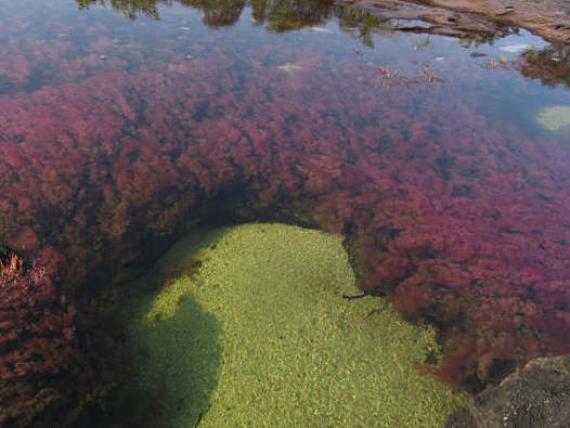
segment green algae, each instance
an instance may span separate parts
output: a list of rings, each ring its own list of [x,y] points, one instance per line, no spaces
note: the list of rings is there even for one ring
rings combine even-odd
[[[463,401],[463,397],[427,376],[421,376],[413,366],[435,348],[432,329],[408,325],[381,299],[369,297],[357,300],[342,299],[342,293],[355,294],[354,277],[340,238],[316,231],[276,224],[253,224],[213,231],[181,240],[158,264],[154,271],[137,284],[138,288],[149,286],[161,289],[140,297],[132,297],[127,305],[132,313],[129,340],[137,352],[137,387],[152,391],[163,384],[158,404],[161,409],[160,420],[152,422],[152,426],[185,427],[267,426],[339,426],[432,427],[441,426],[446,416]]]
[[[537,119],[540,124],[545,128],[549,130],[554,132],[562,130],[563,128],[570,129],[570,106],[555,106],[553,107],[549,107],[542,110],[537,114]]]

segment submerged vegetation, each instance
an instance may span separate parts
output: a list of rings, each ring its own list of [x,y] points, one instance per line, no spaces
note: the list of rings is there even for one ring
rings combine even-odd
[[[135,348],[138,373],[131,384],[152,397],[160,384],[169,392],[156,395],[163,410],[151,426],[179,428],[193,426],[199,421],[203,427],[288,425],[375,426],[438,427],[461,401],[460,396],[414,368],[433,356],[437,349],[432,328],[407,325],[383,299],[371,298],[351,302],[341,297],[355,291],[354,278],[340,238],[316,231],[276,224],[253,224],[192,235],[177,243],[152,271],[129,289],[148,289],[147,294],[136,293],[122,305],[132,309],[129,340]],[[204,261],[196,271],[196,260]],[[170,271],[180,274],[173,279]]]

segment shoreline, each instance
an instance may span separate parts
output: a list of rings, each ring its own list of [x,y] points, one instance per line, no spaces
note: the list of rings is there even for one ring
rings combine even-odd
[[[520,27],[556,45],[570,45],[570,5],[565,4],[563,0],[548,0],[538,5],[528,0],[509,1],[509,0],[393,0],[345,0],[342,2],[360,7],[364,7],[388,19],[400,19],[410,22],[414,20],[421,20],[427,22],[428,26],[413,24],[400,26],[397,30],[445,35],[463,38],[469,38],[487,34],[500,35],[507,35],[512,27]]]

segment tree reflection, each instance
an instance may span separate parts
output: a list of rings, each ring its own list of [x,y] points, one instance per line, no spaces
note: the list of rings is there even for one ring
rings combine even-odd
[[[92,6],[97,5],[106,7],[110,7],[121,12],[130,19],[134,19],[139,15],[144,15],[156,19],[160,19],[160,18],[157,8],[157,4],[170,4],[171,2],[167,0],[75,0],[78,5],[80,10],[86,9]]]
[[[554,86],[561,84],[570,88],[570,46],[558,48],[550,46],[539,51],[529,50],[523,54],[519,63],[520,70],[523,76],[532,79],[538,79],[544,84],[548,86]]]
[[[239,19],[243,10],[247,4],[247,0],[180,0],[178,3],[198,9],[204,14],[204,23],[211,27],[216,27],[229,26],[235,24]]]
[[[175,0],[180,4],[198,9],[204,13],[204,21],[207,25],[215,27],[231,25],[236,23],[246,5],[251,6],[253,17],[257,23],[267,25],[270,30],[280,32],[298,29],[323,23],[332,16],[333,0]],[[172,5],[172,0],[76,0],[81,10],[97,5],[111,8],[120,12],[131,19],[135,19],[138,15],[142,15],[156,19],[161,19],[158,10],[158,5]]]
[[[278,32],[282,32],[320,25],[333,17],[333,0],[251,0],[250,5],[252,9],[252,14],[256,22],[260,24],[265,24],[270,31]]]
[[[268,30],[276,32],[283,32],[321,25],[335,17],[339,19],[341,26],[345,29],[358,32],[358,37],[367,43],[371,42],[370,34],[385,21],[363,9],[357,9],[335,4],[333,0],[176,0],[177,3],[200,10],[204,15],[204,21],[206,25],[213,27],[229,26],[235,24],[246,6],[251,7],[253,20],[258,24],[266,26]],[[158,5],[172,5],[172,0],[75,0],[81,10],[97,5],[111,8],[120,12],[130,19],[134,19],[138,16],[145,16],[155,19],[161,19],[158,10]]]
[[[359,40],[365,45],[371,47],[373,46],[373,40],[372,35],[378,33],[384,33],[393,32],[394,28],[388,19],[384,19],[376,15],[365,9],[339,5],[334,5],[334,14],[339,20],[340,28]]]

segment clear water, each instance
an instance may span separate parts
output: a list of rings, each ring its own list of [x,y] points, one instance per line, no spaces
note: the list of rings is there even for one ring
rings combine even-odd
[[[550,49],[542,40],[522,31],[486,44],[392,31],[391,24],[362,11],[320,1],[230,1],[140,2],[0,1],[0,234],[2,241],[57,278],[62,293],[78,294],[90,284],[118,281],[129,271],[144,268],[185,232],[199,224],[273,220],[307,224],[345,236],[360,285],[374,294],[387,295],[407,320],[428,320],[443,330],[444,355],[438,373],[441,380],[478,386],[500,375],[507,368],[537,356],[570,352],[570,193],[570,129],[565,111],[548,108],[570,106],[567,51]],[[517,50],[515,45],[533,45],[533,52]]]

